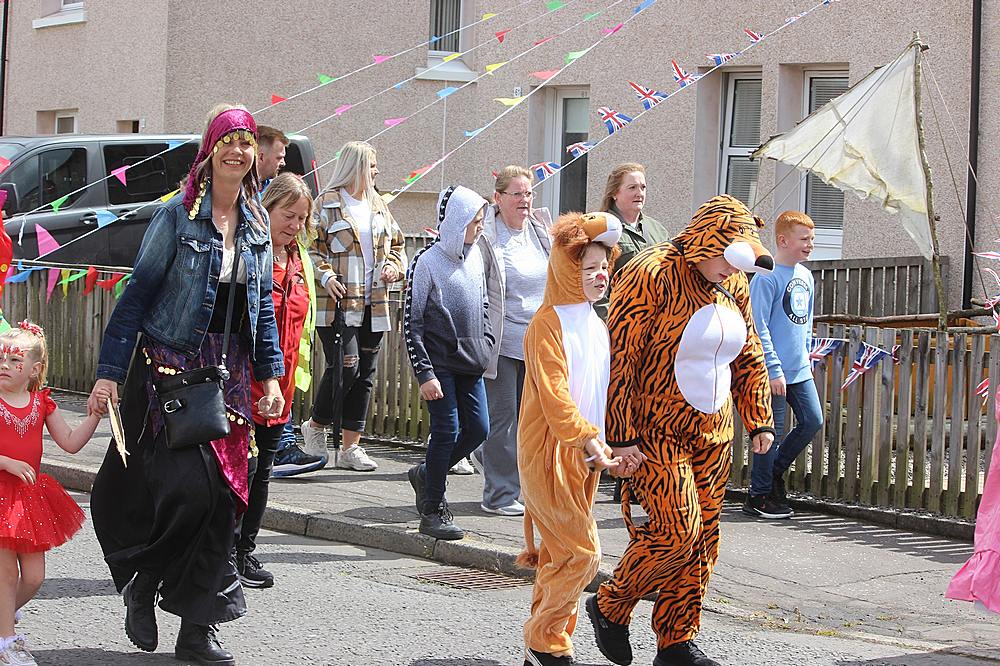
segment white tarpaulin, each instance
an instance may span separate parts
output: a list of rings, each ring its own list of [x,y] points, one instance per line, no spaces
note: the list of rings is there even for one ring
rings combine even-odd
[[[813,173],[826,182],[842,190],[853,192],[862,198],[876,201],[886,210],[899,214],[902,223],[925,257],[930,258],[933,252],[932,238],[927,218],[926,183],[918,146],[915,94],[915,47],[910,47],[893,63],[874,71],[845,93],[827,103],[792,130],[769,141],[754,153],[754,157],[771,158]]]

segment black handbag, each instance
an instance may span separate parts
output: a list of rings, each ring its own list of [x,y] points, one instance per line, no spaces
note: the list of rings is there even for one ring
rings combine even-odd
[[[222,363],[218,366],[210,366],[166,376],[153,382],[154,392],[159,400],[166,438],[166,444],[169,449],[179,449],[201,445],[226,436],[230,433],[230,425],[226,410],[224,384],[231,374],[225,366],[230,336],[236,283],[241,257],[239,248],[241,239],[239,234],[235,240],[235,258],[232,270],[221,354]]]

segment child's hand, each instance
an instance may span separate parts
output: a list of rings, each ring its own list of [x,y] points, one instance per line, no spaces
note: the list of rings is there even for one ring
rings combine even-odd
[[[443,393],[439,379],[433,378],[420,385],[420,393],[422,398],[429,401],[443,398]]]
[[[7,458],[0,463],[2,468],[17,478],[29,484],[34,484],[36,479],[34,468],[29,464],[19,460]]]
[[[594,437],[586,443],[584,448],[589,457],[585,458],[585,462],[593,466],[594,469],[599,471],[605,469],[612,470],[612,474],[618,468],[622,461],[621,457],[609,458],[607,454],[606,445]]]

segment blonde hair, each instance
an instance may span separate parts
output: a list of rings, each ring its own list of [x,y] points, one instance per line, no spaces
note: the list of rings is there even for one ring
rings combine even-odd
[[[300,176],[290,172],[283,172],[273,179],[264,192],[261,203],[270,215],[275,208],[291,206],[297,203],[300,199],[305,198],[308,203],[305,225],[299,235],[299,240],[308,247],[314,235],[313,219],[314,205],[311,192]]]
[[[646,171],[644,166],[638,163],[623,163],[614,167],[609,175],[602,198],[600,210],[604,212],[610,212],[618,192],[626,175],[635,172],[639,172],[645,175]]]
[[[38,376],[31,379],[28,386],[28,390],[33,392],[38,390],[45,385],[48,365],[48,359],[46,339],[43,328],[26,320],[16,326],[0,334],[0,342],[5,342],[9,344],[16,342],[18,346],[31,358],[32,362],[39,362],[41,366]]]
[[[497,173],[495,183],[495,191],[501,193],[505,192],[510,183],[514,178],[521,177],[527,178],[530,184],[534,179],[534,173],[530,170],[524,167],[517,165],[507,165]]]
[[[774,234],[776,240],[779,235],[789,235],[795,226],[800,225],[810,229],[815,229],[815,223],[805,212],[789,210],[780,214],[775,223]]]
[[[377,151],[371,144],[361,141],[352,141],[345,144],[341,149],[333,173],[324,190],[320,194],[320,199],[325,193],[345,188],[352,194],[360,190],[373,211],[388,216],[389,213],[384,201],[375,188],[371,175],[371,164],[377,160]]]

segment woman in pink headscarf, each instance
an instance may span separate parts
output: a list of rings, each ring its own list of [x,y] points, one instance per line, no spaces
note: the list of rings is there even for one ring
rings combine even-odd
[[[174,653],[177,658],[201,664],[235,664],[234,656],[220,646],[214,625],[241,617],[247,610],[236,569],[230,558],[236,517],[247,507],[248,453],[254,454],[251,380],[261,381],[264,391],[255,408],[264,417],[279,417],[284,403],[277,378],[284,374],[272,299],[272,255],[267,214],[258,200],[257,125],[245,108],[223,105],[212,110],[199,152],[180,193],[157,210],[145,235],[130,280],[109,320],[102,343],[95,387],[88,402],[88,412],[102,414],[108,410],[102,394],[117,402],[119,385],[123,383],[122,422],[128,455],[126,467],[112,443],[95,481],[91,505],[95,529],[117,588],[122,592],[126,607],[125,632],[133,643],[144,651],[155,651],[158,640],[154,601],[158,593],[160,608],[183,618]],[[223,365],[225,408],[230,434],[208,442],[168,439],[162,410],[176,407],[174,399],[161,407],[155,384],[182,371]]]
[[[976,520],[974,554],[953,578],[946,592],[947,598],[974,602],[979,607],[1000,615],[1000,430],[994,447],[991,461],[987,474]],[[1000,390],[996,398],[996,415],[1000,422]]]

